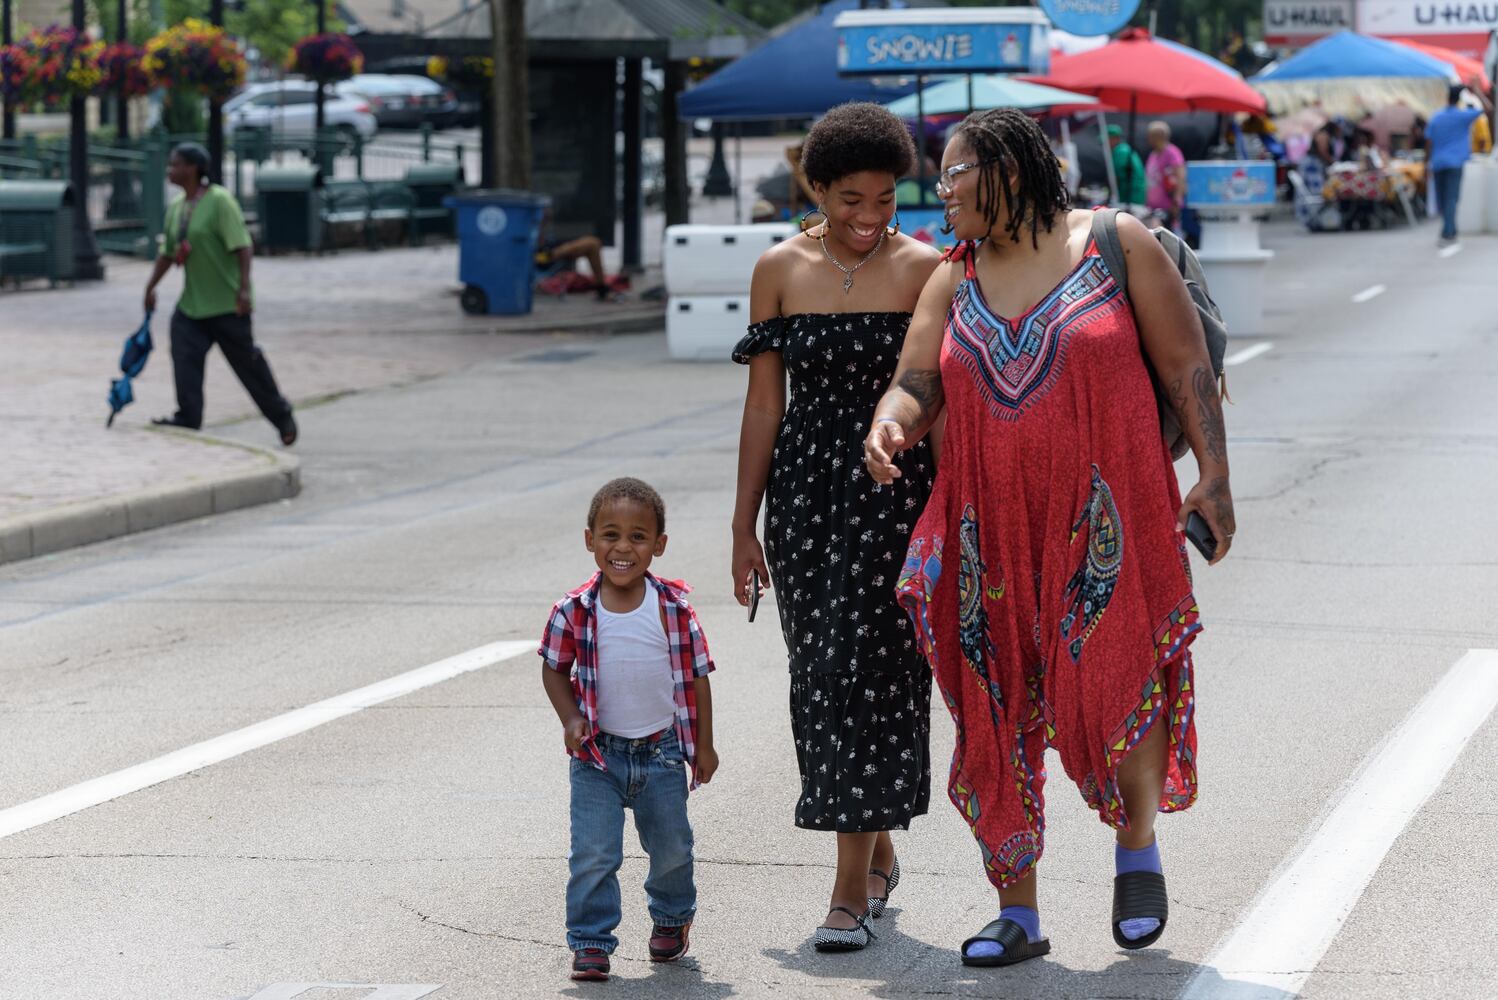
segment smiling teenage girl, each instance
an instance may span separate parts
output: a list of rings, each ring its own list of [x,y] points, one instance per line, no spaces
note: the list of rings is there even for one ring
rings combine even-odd
[[[821,207],[822,223],[764,253],[755,267],[751,290],[751,325],[733,358],[751,368],[741,433],[732,569],[733,594],[746,605],[752,570],[774,582],[789,661],[791,722],[802,786],[794,809],[797,827],[837,833],[837,872],[826,921],[815,933],[819,950],[859,950],[872,938],[865,920],[879,916],[900,875],[889,830],[904,829],[928,808],[930,676],[917,649],[913,630],[891,595],[906,542],[929,491],[935,460],[924,442],[901,459],[902,479],[881,487],[862,467],[861,446],[874,404],[893,373],[919,291],[940,258],[934,250],[891,229],[896,181],[911,170],[916,152],[903,122],[876,104],[848,104],[832,110],[812,128],[801,163]],[[766,505],[764,549],[756,532],[762,502]]]

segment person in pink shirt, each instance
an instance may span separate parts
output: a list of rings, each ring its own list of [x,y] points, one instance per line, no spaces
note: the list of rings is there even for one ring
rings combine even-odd
[[[1148,208],[1162,214],[1166,228],[1174,229],[1179,220],[1186,193],[1186,160],[1181,150],[1170,141],[1171,136],[1170,127],[1166,122],[1156,120],[1148,128],[1148,140],[1151,151],[1146,162],[1147,192],[1146,204]]]

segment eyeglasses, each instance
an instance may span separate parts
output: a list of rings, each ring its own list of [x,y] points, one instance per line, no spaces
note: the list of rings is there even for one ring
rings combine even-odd
[[[940,197],[945,198],[953,192],[955,179],[962,174],[985,165],[990,161],[979,161],[953,165],[940,173],[937,177],[934,185],[936,194]]]

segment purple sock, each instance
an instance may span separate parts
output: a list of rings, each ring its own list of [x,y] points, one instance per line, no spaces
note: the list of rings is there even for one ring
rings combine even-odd
[[[1012,905],[1001,908],[1000,918],[1010,920],[1022,927],[1025,931],[1029,941],[1033,942],[1041,939],[1039,913],[1031,907]],[[978,941],[969,946],[965,953],[969,957],[1001,957],[1004,953],[1004,946],[994,941]]]
[[[1135,850],[1126,849],[1120,845],[1115,844],[1115,859],[1116,875],[1139,871],[1163,873],[1157,839],[1146,848]],[[1120,930],[1123,936],[1132,941],[1142,938],[1154,932],[1160,925],[1160,920],[1150,917],[1126,919],[1120,923]]]

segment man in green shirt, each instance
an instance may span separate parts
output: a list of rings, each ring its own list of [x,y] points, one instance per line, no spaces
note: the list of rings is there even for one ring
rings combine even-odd
[[[155,419],[154,424],[198,429],[202,426],[204,365],[210,348],[217,343],[231,367],[266,418],[278,429],[282,443],[288,447],[296,441],[298,432],[291,405],[281,393],[263,353],[254,343],[251,326],[252,296],[250,273],[253,248],[238,202],[221,186],[210,182],[208,153],[195,143],[184,143],[173,150],[168,162],[168,180],[184,191],[167,209],[161,251],[145,291],[144,304],[148,314],[156,309],[156,287],[174,264],[183,267],[184,285],[170,328],[178,410],[172,417]]]
[[[1145,166],[1141,158],[1123,138],[1123,129],[1117,125],[1108,125],[1107,133],[1112,152],[1114,172],[1118,186],[1120,202],[1124,204],[1144,206],[1147,201],[1147,180]]]

